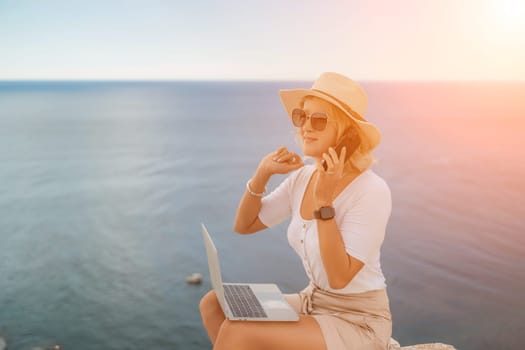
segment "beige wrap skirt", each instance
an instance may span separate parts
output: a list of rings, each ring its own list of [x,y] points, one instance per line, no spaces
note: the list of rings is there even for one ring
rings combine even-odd
[[[374,290],[361,293],[349,294],[335,294],[321,289],[313,283],[297,294],[285,294],[286,299],[298,314],[308,314],[315,318],[321,329],[328,350],[383,350],[388,349],[392,330],[392,321],[389,304],[389,300],[386,289]]]

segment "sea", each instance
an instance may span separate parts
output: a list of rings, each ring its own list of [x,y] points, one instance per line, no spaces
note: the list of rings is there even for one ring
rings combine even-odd
[[[199,301],[211,288],[200,224],[205,223],[213,236],[219,254],[224,282],[276,283],[285,294],[302,290],[308,282],[300,260],[286,240],[287,222],[253,235],[237,235],[232,227],[238,203],[261,158],[283,145],[300,154],[292,126],[277,95],[280,89],[310,88],[308,81],[4,81],[0,83],[0,337],[6,341],[9,350],[41,349],[58,345],[65,350],[179,349],[184,350],[212,349],[199,315]],[[495,349],[522,350],[525,327],[525,82],[499,81],[432,82],[410,81],[361,81],[368,96],[367,119],[379,128],[383,139],[373,154],[378,161],[371,168],[390,185],[393,207],[381,253],[381,266],[386,279],[393,321],[393,337],[403,345],[441,342],[463,350]],[[202,284],[187,284],[186,277],[194,273],[202,273]],[[286,175],[274,175],[268,186],[269,192],[285,179]]]

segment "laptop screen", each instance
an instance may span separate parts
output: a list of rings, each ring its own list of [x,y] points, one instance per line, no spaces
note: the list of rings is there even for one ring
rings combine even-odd
[[[225,301],[223,285],[217,251],[209,233],[204,224],[201,223],[202,227],[202,231],[206,249],[207,255],[212,286],[216,294],[220,304],[224,312],[229,309],[226,304]]]

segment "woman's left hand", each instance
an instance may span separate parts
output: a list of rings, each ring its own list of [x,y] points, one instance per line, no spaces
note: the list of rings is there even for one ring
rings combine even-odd
[[[337,154],[333,147],[329,147],[328,153],[323,153],[322,157],[327,162],[327,170],[325,171],[321,165],[317,167],[318,175],[314,187],[314,200],[316,208],[323,206],[332,205],[334,193],[337,185],[343,177],[344,167],[344,162],[346,155],[346,147],[342,148],[340,155]]]

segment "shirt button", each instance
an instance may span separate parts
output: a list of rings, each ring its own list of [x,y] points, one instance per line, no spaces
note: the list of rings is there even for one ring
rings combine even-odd
[[[303,242],[302,238],[300,242],[303,243]]]
[[[303,228],[306,228],[306,224],[303,224]]]

